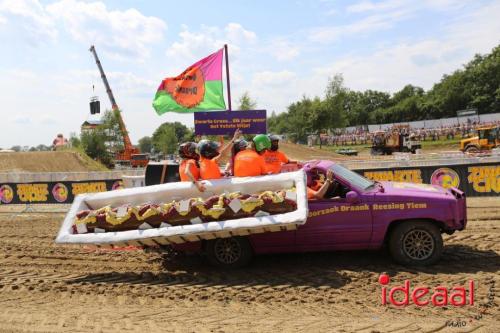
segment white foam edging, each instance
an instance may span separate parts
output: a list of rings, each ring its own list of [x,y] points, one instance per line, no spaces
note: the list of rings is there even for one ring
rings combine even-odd
[[[177,243],[237,235],[295,229],[297,224],[304,224],[308,214],[306,180],[305,173],[301,169],[299,171],[259,177],[234,178],[205,181],[207,191],[201,194],[191,182],[170,183],[138,188],[133,188],[116,191],[78,195],[74,201],[62,224],[55,243],[90,244],[110,244],[139,241],[147,242],[152,239],[161,244],[170,243]],[[296,187],[296,195],[297,209],[292,212],[281,214],[195,224],[138,230],[115,232],[80,234],[72,234],[72,227],[79,211],[87,209],[97,209],[105,206],[118,207],[125,204],[138,205],[148,202],[153,203],[163,203],[195,197],[207,198],[221,193],[239,191],[243,193],[256,193],[267,190],[273,191],[291,188],[292,186]]]

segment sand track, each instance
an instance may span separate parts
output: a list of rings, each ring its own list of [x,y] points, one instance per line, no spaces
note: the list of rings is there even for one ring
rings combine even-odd
[[[469,224],[466,231],[445,236],[444,258],[436,265],[428,268],[409,268],[393,264],[385,251],[371,251],[261,256],[248,268],[236,271],[223,271],[207,267],[201,258],[170,255],[140,251],[98,252],[79,247],[56,246],[53,241],[64,213],[0,213],[0,332],[78,332],[191,331],[195,332],[244,331],[255,332],[270,331],[409,332],[494,332],[499,321],[500,263],[500,199],[469,199]],[[410,306],[404,308],[384,307],[380,305],[380,286],[376,280],[382,271],[391,275],[391,285],[399,285],[410,278],[412,285],[444,286],[463,285],[471,278],[477,284],[475,305],[461,308],[420,307]],[[446,320],[466,321],[466,326],[461,328],[446,327]]]

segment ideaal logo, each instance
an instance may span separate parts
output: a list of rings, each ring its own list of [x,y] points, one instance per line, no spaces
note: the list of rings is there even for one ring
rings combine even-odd
[[[379,276],[379,282],[382,287],[381,295],[382,305],[386,305],[391,304],[398,307],[404,307],[413,304],[420,307],[431,305],[436,306],[445,306],[449,305],[456,306],[474,305],[474,290],[475,286],[473,280],[469,280],[468,286],[454,286],[450,288],[439,286],[433,288],[426,286],[420,286],[412,288],[409,280],[405,280],[403,286],[397,286],[390,288],[386,287],[390,281],[390,277],[384,273]]]

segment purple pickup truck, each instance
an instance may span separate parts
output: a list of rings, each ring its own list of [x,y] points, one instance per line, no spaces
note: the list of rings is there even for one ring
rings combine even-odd
[[[309,214],[307,222],[295,230],[251,235],[244,237],[221,238],[208,241],[177,245],[175,249],[187,252],[204,253],[212,264],[228,267],[239,267],[248,263],[255,254],[303,252],[344,250],[377,249],[387,246],[394,260],[399,263],[409,265],[429,265],[435,263],[441,257],[443,246],[442,233],[452,234],[455,230],[464,230],[467,221],[465,193],[455,188],[447,189],[438,186],[421,184],[371,181],[340,165],[330,161],[312,161],[304,165],[308,181],[323,177],[329,169],[333,170],[334,180],[323,200],[309,200]]]

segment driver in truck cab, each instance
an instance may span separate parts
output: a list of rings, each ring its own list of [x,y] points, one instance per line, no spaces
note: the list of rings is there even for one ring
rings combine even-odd
[[[333,182],[333,170],[328,170],[326,175],[326,179],[323,181],[324,177],[319,176],[318,179],[313,179],[316,178],[308,175],[307,190],[307,196],[308,200],[323,199],[325,196],[330,186]]]

